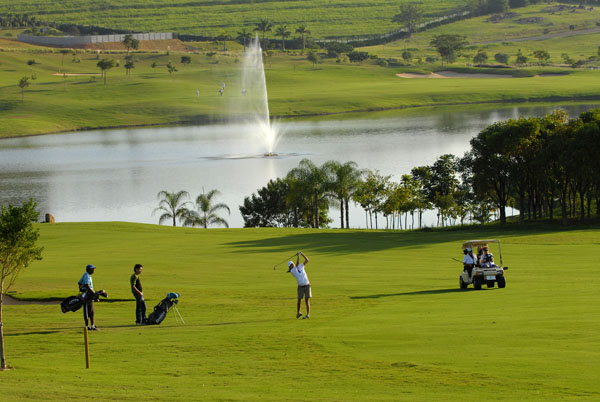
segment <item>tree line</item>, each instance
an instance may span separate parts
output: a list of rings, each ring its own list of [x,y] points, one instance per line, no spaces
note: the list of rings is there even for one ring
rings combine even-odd
[[[240,208],[245,227],[302,227],[323,228],[334,221],[329,216],[330,207],[339,209],[340,228],[349,228],[349,201],[364,208],[366,228],[411,229],[423,227],[423,213],[428,210],[436,210],[438,227],[470,222],[487,223],[497,216],[500,223],[505,224],[507,220],[506,209],[511,206],[519,211],[518,222],[547,219],[552,221],[558,215],[564,225],[571,217],[582,221],[600,215],[600,178],[594,173],[600,171],[600,108],[583,113],[576,119],[569,119],[564,111],[556,111],[543,117],[523,117],[495,123],[487,127],[470,141],[470,149],[461,158],[450,154],[441,155],[432,165],[414,167],[397,182],[376,170],[360,169],[355,162],[329,161],[320,166],[305,158],[284,177],[269,181],[267,185],[245,199]]]

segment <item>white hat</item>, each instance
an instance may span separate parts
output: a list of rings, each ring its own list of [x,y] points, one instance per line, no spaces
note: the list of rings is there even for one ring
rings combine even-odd
[[[292,261],[288,261],[288,267],[290,267],[291,268],[293,264],[293,262]]]

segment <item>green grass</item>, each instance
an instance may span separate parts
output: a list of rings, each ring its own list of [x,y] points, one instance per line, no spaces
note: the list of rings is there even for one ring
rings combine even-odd
[[[554,13],[545,10],[549,5],[543,4],[510,10],[519,16],[497,23],[487,22],[488,16],[477,17],[434,28],[415,34],[410,39],[397,41],[383,45],[365,47],[360,49],[387,58],[392,57],[401,59],[402,50],[411,49],[414,60],[421,57],[424,61],[427,56],[439,56],[429,44],[434,35],[447,34],[464,35],[469,43],[468,48],[462,51],[458,60],[462,63],[472,63],[472,59],[479,49],[483,49],[489,56],[489,63],[494,63],[494,53],[507,53],[512,64],[519,49],[528,57],[531,64],[537,62],[532,53],[537,50],[545,50],[551,54],[550,64],[558,64],[563,62],[561,55],[566,52],[574,60],[585,59],[598,55],[598,33],[591,33],[568,37],[549,38],[544,40],[521,40],[546,35],[555,35],[576,33],[591,29],[599,29],[596,24],[600,16],[600,10],[596,8],[592,11],[585,11]],[[538,23],[518,24],[516,20],[531,17],[542,17],[542,21]],[[569,30],[571,25],[575,27],[574,31]]]
[[[136,67],[127,78],[124,67],[116,67],[108,71],[106,86],[99,76],[71,76],[52,75],[58,72],[73,73],[99,73],[96,54],[81,52],[75,56],[81,61],[74,64],[72,55],[63,55],[38,48],[4,51],[0,69],[0,137],[36,134],[93,128],[157,124],[202,123],[217,121],[231,113],[231,100],[241,96],[239,74],[241,53],[218,54],[212,57],[201,54],[191,54],[192,64],[184,67],[180,62],[181,54],[152,52],[136,54]],[[450,104],[552,100],[586,100],[598,98],[600,84],[592,71],[550,68],[533,70],[537,72],[567,72],[572,74],[564,76],[522,78],[508,81],[493,79],[412,80],[396,77],[403,69],[384,68],[368,63],[360,65],[338,64],[330,58],[315,68],[301,55],[273,55],[265,64],[271,116],[300,116]],[[33,75],[37,77],[25,91],[24,102],[18,83],[21,77]],[[170,61],[177,65],[179,72],[170,77],[165,66]],[[221,82],[228,82],[227,95],[220,98],[217,91]],[[123,66],[125,52],[100,55],[117,59]],[[35,60],[36,65],[28,66],[27,60]],[[200,90],[200,97],[196,97],[196,89]]]
[[[105,288],[113,299],[131,298],[127,283],[134,263],[144,263],[143,284],[150,308],[171,290],[182,293],[179,309],[187,324],[178,326],[172,313],[160,327],[134,327],[134,302],[100,303],[96,305],[98,332],[90,334],[91,370],[85,370],[81,312],[61,314],[57,305],[4,306],[7,359],[13,370],[1,372],[0,393],[5,400],[77,400],[84,393],[100,400],[316,400],[388,400],[392,401],[465,400],[598,400],[600,391],[597,381],[600,359],[597,258],[591,251],[600,241],[598,228],[551,231],[542,227],[500,229],[496,226],[408,233],[326,230],[201,230],[122,223],[40,225],[44,259],[28,268],[17,281],[18,298],[63,297],[75,293],[76,282],[88,262],[98,266],[93,280],[97,288]],[[458,290],[459,265],[449,258],[459,258],[462,240],[500,237],[504,261],[508,265],[506,289]],[[274,271],[272,265],[300,249],[312,259],[307,268],[314,293],[311,320],[295,320],[295,280],[281,269]]]
[[[276,25],[287,25],[293,32],[299,25],[306,24],[313,36],[321,38],[330,35],[378,34],[398,29],[398,25],[391,22],[392,17],[399,12],[398,2],[393,0],[366,1],[362,0],[334,0],[325,2],[318,0],[266,0],[218,1],[200,0],[192,2],[185,0],[173,0],[166,2],[162,0],[106,0],[99,3],[92,0],[63,1],[51,0],[21,0],[17,2],[10,0],[0,0],[0,9],[7,13],[26,13],[43,21],[98,26],[119,29],[160,32],[169,31],[185,34],[208,35],[218,35],[224,30],[233,36],[244,28],[252,30],[261,19],[266,18]],[[448,13],[463,4],[456,0],[425,1],[426,18]]]

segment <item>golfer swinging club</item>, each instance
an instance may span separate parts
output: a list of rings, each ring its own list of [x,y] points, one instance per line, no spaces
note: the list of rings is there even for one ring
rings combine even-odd
[[[306,308],[307,309],[306,314],[303,319],[310,319],[310,303],[309,299],[312,297],[311,290],[311,286],[304,267],[309,263],[309,260],[301,251],[296,254],[297,258],[296,265],[291,261],[288,262],[288,272],[292,274],[296,279],[298,284],[297,293],[298,297],[297,306],[297,312],[296,319],[300,318],[302,314],[300,310],[301,306],[302,298],[305,298]],[[304,262],[299,265],[299,258],[300,254],[304,258]]]

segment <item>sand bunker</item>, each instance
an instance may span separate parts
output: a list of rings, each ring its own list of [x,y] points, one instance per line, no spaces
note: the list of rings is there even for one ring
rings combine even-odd
[[[426,74],[417,74],[409,73],[395,74],[399,77],[404,78],[468,78],[514,78],[510,75],[477,73],[473,74],[460,73],[449,71],[441,71],[441,72]]]
[[[54,73],[51,75],[60,76],[101,76],[101,73],[60,73],[56,72],[58,73]]]

